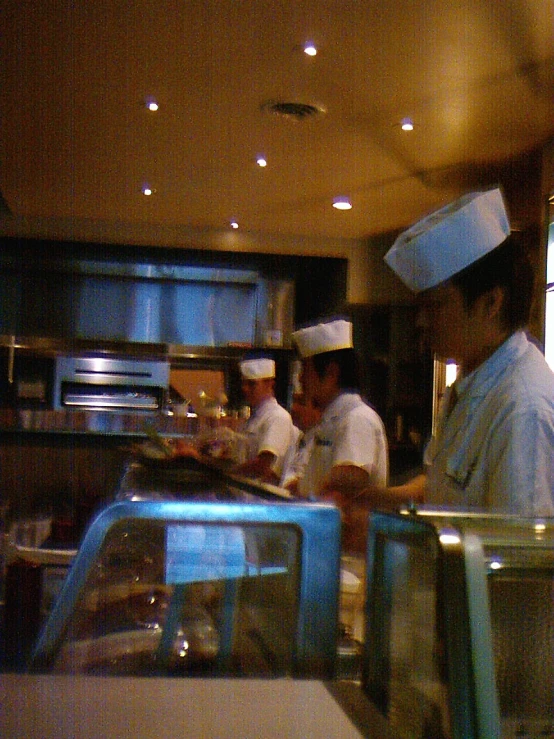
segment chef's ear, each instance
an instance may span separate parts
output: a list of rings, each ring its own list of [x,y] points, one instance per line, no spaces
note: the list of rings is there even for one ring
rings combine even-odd
[[[340,380],[341,373],[339,364],[335,361],[331,361],[327,366],[326,370],[326,374],[327,378],[332,380],[338,384]]]
[[[485,318],[492,319],[498,317],[502,312],[505,299],[505,292],[503,288],[499,286],[496,286],[482,295],[482,303],[485,313]]]

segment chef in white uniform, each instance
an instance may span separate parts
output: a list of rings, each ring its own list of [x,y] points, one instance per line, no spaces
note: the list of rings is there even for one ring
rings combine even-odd
[[[314,404],[313,399],[307,397],[302,393],[296,393],[293,397],[290,411],[293,422],[293,441],[285,457],[281,476],[280,485],[294,494],[298,493],[299,482],[302,478],[313,447],[315,428],[321,417],[321,412]]]
[[[244,398],[251,410],[251,415],[244,429],[247,440],[247,448],[246,461],[235,469],[235,473],[277,484],[282,474],[283,461],[293,439],[293,424],[291,416],[286,409],[279,405],[275,397],[275,361],[267,355],[247,357],[239,363],[241,374],[241,385]]]
[[[460,367],[455,384],[445,395],[436,432],[425,451],[426,474],[412,483],[412,490],[422,489],[426,501],[452,507],[541,517],[554,515],[554,376],[539,349],[524,331],[529,319],[533,285],[533,271],[522,244],[511,230],[501,191],[497,188],[470,194],[423,219],[399,237],[384,259],[409,288],[417,294],[431,347],[440,358],[454,360]]]
[[[295,331],[292,337],[302,363],[300,382],[303,389],[322,413],[321,419],[314,429],[312,450],[298,487],[299,493],[302,497],[317,498],[338,491],[346,497],[359,495],[367,485],[386,486],[388,473],[388,453],[385,429],[380,416],[360,396],[359,387],[358,361],[353,347],[352,324],[343,318],[327,321],[322,321]]]

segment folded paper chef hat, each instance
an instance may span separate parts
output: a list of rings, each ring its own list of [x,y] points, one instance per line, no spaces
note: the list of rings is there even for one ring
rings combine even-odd
[[[500,188],[485,191],[469,193],[452,203],[432,213],[401,234],[384,257],[387,263],[404,283],[415,293],[434,287],[462,270],[501,244],[510,235],[510,226]]]
[[[324,322],[302,328],[292,333],[292,339],[297,348],[301,358],[307,358],[318,354],[341,349],[353,348],[352,331],[352,323],[343,319],[338,319],[327,322]]]
[[[255,357],[257,358],[246,359],[242,360],[239,364],[241,372],[243,378],[249,380],[254,380],[271,378],[275,378],[275,363],[273,359],[266,357]]]

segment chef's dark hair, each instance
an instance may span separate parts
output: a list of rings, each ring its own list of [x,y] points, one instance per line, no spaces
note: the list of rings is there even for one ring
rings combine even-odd
[[[328,367],[332,362],[336,363],[339,369],[339,377],[338,384],[341,389],[359,390],[360,386],[360,368],[358,356],[353,348],[336,350],[313,355],[312,359],[314,368],[319,378],[323,378]]]
[[[450,282],[460,290],[466,311],[470,309],[478,298],[496,287],[503,288],[504,300],[500,317],[504,328],[513,331],[528,325],[533,295],[534,273],[524,240],[520,233],[513,232],[502,244],[451,278]]]

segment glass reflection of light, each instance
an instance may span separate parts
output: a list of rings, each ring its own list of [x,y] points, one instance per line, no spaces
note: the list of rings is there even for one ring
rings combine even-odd
[[[452,362],[447,362],[446,367],[446,386],[448,387],[452,385],[456,379],[458,372],[458,365]]]
[[[189,649],[189,645],[188,641],[184,640],[182,644],[181,648],[179,652],[179,656],[182,658],[186,657]]]
[[[439,534],[439,540],[441,544],[446,545],[459,544],[461,540],[459,535],[452,533],[445,533],[447,532]]]

